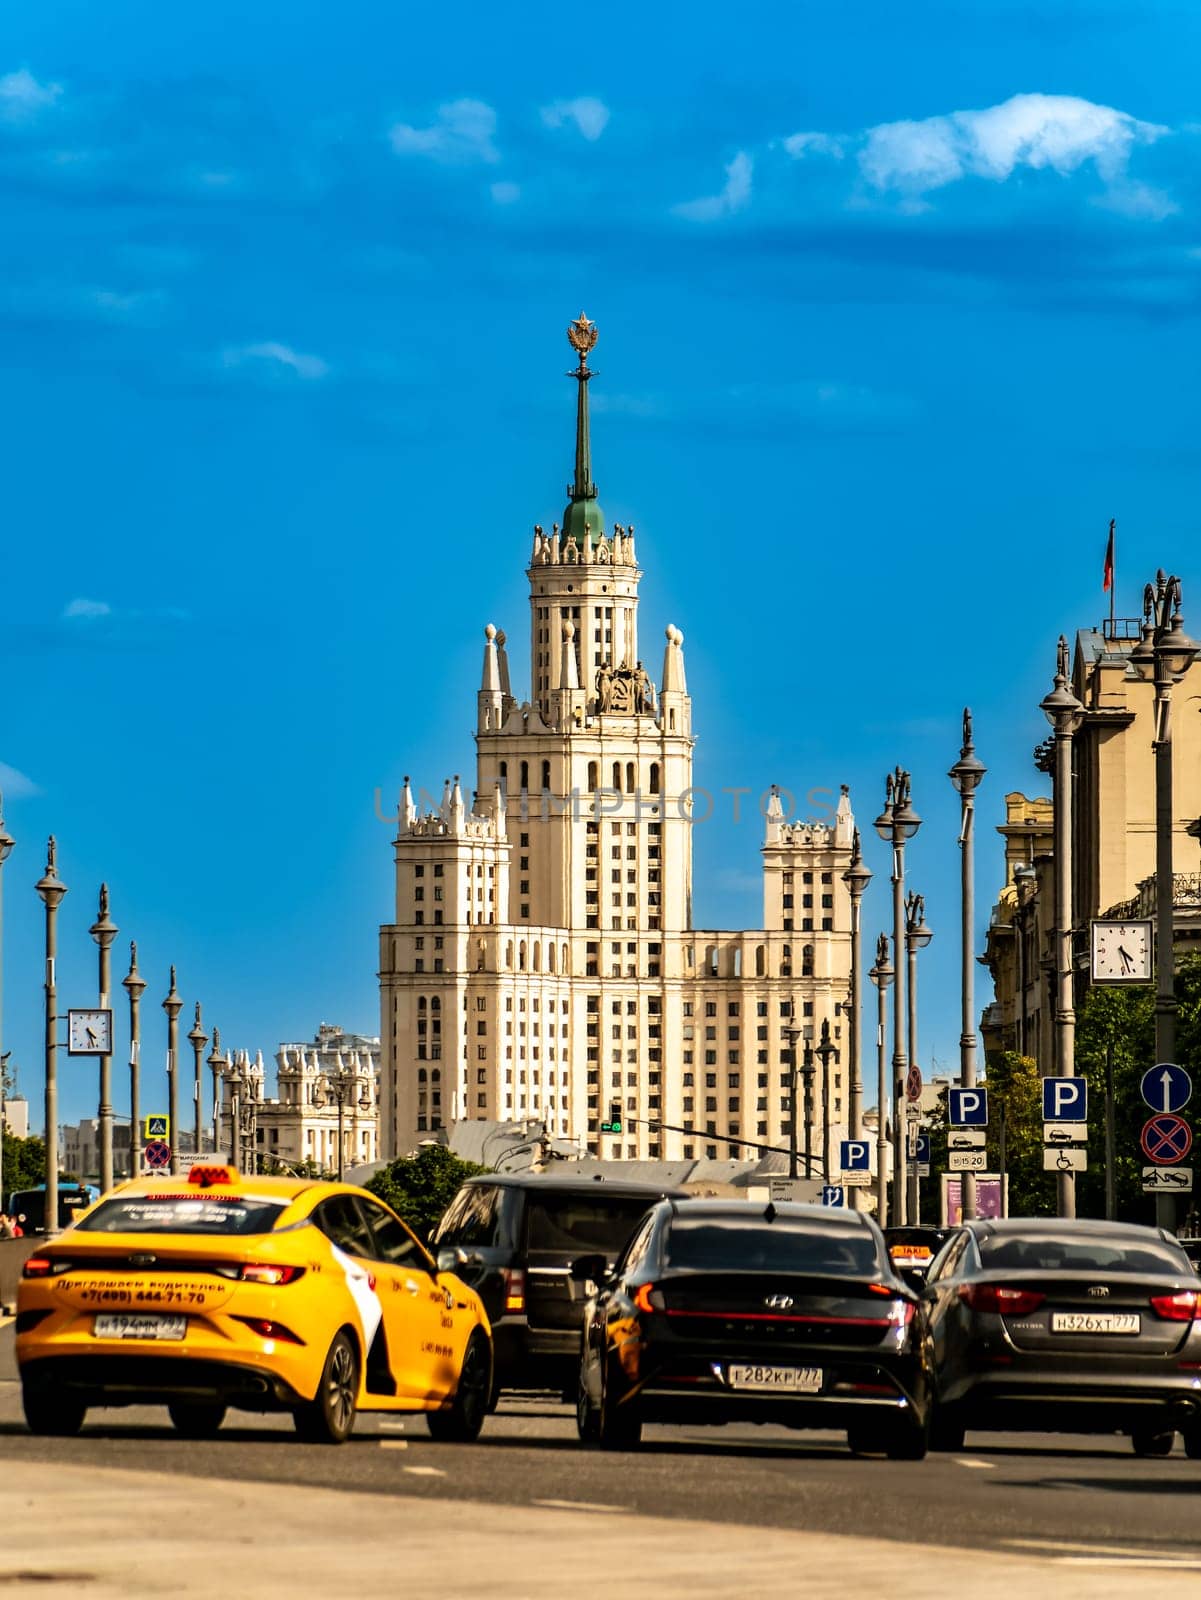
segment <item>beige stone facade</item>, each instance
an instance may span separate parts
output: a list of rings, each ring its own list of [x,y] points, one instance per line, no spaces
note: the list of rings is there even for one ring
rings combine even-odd
[[[476,720],[476,770],[469,804],[458,778],[445,782],[440,798],[415,796],[406,778],[395,840],[395,920],[380,929],[382,1155],[393,1157],[457,1119],[541,1119],[551,1134],[608,1158],[734,1156],[788,1140],[790,1099],[786,1027],[795,1001],[797,1021],[816,1038],[825,1018],[841,1046],[849,981],[850,909],[843,873],[850,859],[853,821],[846,792],[824,820],[789,821],[775,791],[764,808],[763,927],[752,931],[704,930],[693,923],[692,829],[705,821],[714,798],[693,788],[693,723],[680,630],[666,626],[659,682],[647,672],[639,639],[639,567],[633,527],[605,531],[587,456],[587,370],[581,361],[575,481],[563,526],[536,527],[527,568],[530,610],[530,686],[527,699],[513,694],[505,634],[487,626]],[[843,1059],[832,1069],[831,1121],[846,1118],[846,1067]],[[623,1113],[620,1137],[600,1134],[615,1101]]]

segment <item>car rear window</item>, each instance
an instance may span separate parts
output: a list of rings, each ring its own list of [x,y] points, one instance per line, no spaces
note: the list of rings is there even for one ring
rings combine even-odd
[[[875,1240],[868,1232],[798,1226],[779,1220],[769,1223],[760,1218],[689,1218],[677,1216],[672,1221],[666,1255],[672,1267],[708,1271],[770,1271],[842,1276],[874,1276],[881,1270]]]
[[[652,1197],[584,1196],[565,1195],[545,1196],[530,1195],[527,1204],[527,1246],[530,1257],[553,1256],[566,1259],[574,1255],[594,1252],[615,1258],[624,1247],[639,1220],[656,1201]]]
[[[121,1197],[102,1202],[75,1225],[78,1231],[109,1233],[211,1235],[251,1235],[269,1232],[285,1208],[284,1204],[252,1196],[220,1196],[206,1195],[160,1195]]]
[[[1058,1235],[1013,1237],[993,1235],[979,1240],[981,1261],[985,1270],[1060,1270],[1064,1271],[1189,1274],[1192,1269],[1184,1252],[1177,1248],[1140,1240],[1136,1245],[1119,1238],[1098,1237],[1074,1239]]]
[[[470,1184],[463,1187],[452,1202],[437,1228],[434,1241],[438,1247],[489,1248],[501,1245],[501,1191],[498,1185]]]

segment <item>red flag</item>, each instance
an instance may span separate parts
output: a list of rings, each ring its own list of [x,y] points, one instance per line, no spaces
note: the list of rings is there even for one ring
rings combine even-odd
[[[1114,541],[1115,519],[1110,522],[1108,540],[1104,566],[1103,581],[1103,592],[1111,591],[1114,581]]]

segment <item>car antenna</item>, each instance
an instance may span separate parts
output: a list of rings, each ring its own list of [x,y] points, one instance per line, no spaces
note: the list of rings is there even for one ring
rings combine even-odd
[[[764,1214],[765,1220],[770,1223],[774,1221],[778,1214],[774,1202],[769,1201],[765,1209]]]

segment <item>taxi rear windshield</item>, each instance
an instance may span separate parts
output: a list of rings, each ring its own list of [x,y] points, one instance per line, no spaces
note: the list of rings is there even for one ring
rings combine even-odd
[[[189,1194],[118,1197],[102,1202],[76,1224],[78,1231],[109,1233],[209,1235],[251,1235],[269,1232],[285,1208],[283,1204],[250,1196],[222,1196]]]

